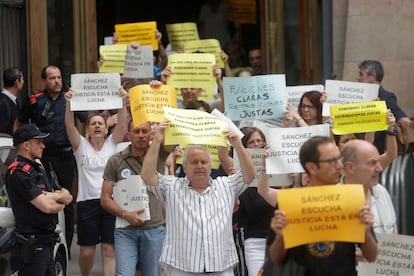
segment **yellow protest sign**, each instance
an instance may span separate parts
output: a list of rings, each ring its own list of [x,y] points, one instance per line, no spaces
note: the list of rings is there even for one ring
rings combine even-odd
[[[129,89],[130,101],[130,108],[135,128],[136,127],[141,124],[148,121],[161,122],[165,120],[164,115],[163,106],[173,107],[177,107],[176,94],[176,90],[172,87],[167,85],[163,85],[157,88],[153,88],[149,85],[138,85]]]
[[[333,133],[338,135],[354,133],[360,133],[386,130],[388,127],[386,118],[387,116],[387,107],[385,101],[375,101],[371,102],[367,102],[351,104],[337,105],[330,105],[330,113],[333,119]]]
[[[359,217],[360,209],[365,203],[363,186],[359,184],[347,184],[345,185],[331,185],[283,189],[278,191],[278,200],[280,209],[286,212],[287,225],[283,230],[284,243],[286,249],[309,243],[325,241],[336,241],[362,243],[365,238],[365,225],[361,223]]]
[[[184,23],[166,24],[166,28],[169,40],[172,50],[177,50],[181,47],[182,47],[185,41],[198,40],[199,40],[199,35],[197,26],[195,22],[187,22],[189,23]]]
[[[195,53],[186,54],[182,53],[183,54],[174,54],[169,56],[169,60],[168,62],[172,72],[171,76],[167,80],[167,84],[173,86],[178,90],[181,88],[202,88],[203,92],[198,99],[204,101],[213,99],[213,89],[215,88],[216,84],[215,78],[213,74],[213,66],[215,62],[215,58],[213,54]],[[181,93],[178,93],[177,97],[181,99]]]
[[[204,145],[214,145],[227,146],[226,138],[222,132],[228,128],[227,124],[209,113],[202,111],[195,110],[164,107],[164,114],[166,119],[170,122],[165,131],[165,145],[189,145],[193,144]]]
[[[129,44],[134,42],[138,42],[142,45],[151,45],[154,51],[158,50],[158,43],[155,35],[156,29],[156,21],[151,21],[149,22],[128,23],[124,24],[115,24],[115,31],[118,36],[117,44]]]
[[[218,146],[214,145],[202,145],[207,148],[211,156],[212,162],[212,168],[214,169],[218,169],[220,165],[220,161],[218,155]],[[182,164],[182,162],[183,156],[179,156],[178,158],[177,156],[176,163],[178,164]],[[180,145],[181,148],[183,152],[184,152],[187,147],[191,145]]]
[[[104,61],[102,65],[99,69],[99,73],[123,73],[124,71],[125,59],[128,45],[101,45],[99,49],[100,55]]]
[[[183,46],[184,48],[184,52],[189,53],[210,53],[215,55],[216,65],[217,63],[220,68],[224,68],[224,64],[220,54],[221,54],[221,47],[220,42],[216,39],[199,39],[201,40],[186,41]]]
[[[226,0],[226,11],[227,19],[230,21],[238,22],[241,24],[256,24],[256,0]]]

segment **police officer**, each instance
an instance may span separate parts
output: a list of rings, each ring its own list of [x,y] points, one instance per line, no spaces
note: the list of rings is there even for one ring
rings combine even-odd
[[[53,247],[56,241],[55,229],[57,221],[57,213],[72,201],[72,197],[68,190],[64,188],[60,190],[54,190],[47,174],[39,160],[41,159],[44,148],[43,139],[50,135],[42,132],[34,125],[25,125],[17,129],[13,137],[13,143],[17,151],[17,158],[15,162],[10,165],[6,177],[6,187],[16,222],[13,240],[13,252],[11,262],[12,269],[19,269],[19,275],[54,275],[54,270]]]
[[[18,117],[18,123],[25,123],[30,121],[37,125],[41,131],[46,132],[51,134],[43,141],[46,147],[43,154],[42,162],[49,172],[51,165],[56,173],[57,179],[60,185],[71,192],[75,166],[75,161],[70,143],[67,136],[64,121],[66,101],[64,95],[61,70],[57,66],[49,65],[41,69],[41,77],[45,85],[45,89],[37,92],[32,95],[27,106],[22,109]],[[64,209],[65,215],[66,239],[69,251],[71,246],[74,230],[74,217],[72,203]],[[85,123],[88,116],[88,112],[75,112],[75,116]]]

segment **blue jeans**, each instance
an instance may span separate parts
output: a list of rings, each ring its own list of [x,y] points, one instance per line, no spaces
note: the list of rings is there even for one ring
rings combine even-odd
[[[165,226],[163,225],[158,227],[143,229],[115,229],[114,235],[115,243],[116,267],[116,276],[127,275],[125,276],[135,275],[137,261],[139,261],[141,273],[142,276],[149,276],[160,275],[161,270],[160,259],[163,243],[165,236]]]

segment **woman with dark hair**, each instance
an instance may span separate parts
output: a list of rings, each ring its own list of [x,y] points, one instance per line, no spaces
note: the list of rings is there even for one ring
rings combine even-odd
[[[244,233],[244,254],[248,271],[248,275],[257,275],[265,259],[266,239],[269,229],[271,219],[273,215],[274,209],[271,205],[264,200],[262,196],[258,194],[257,187],[248,187],[239,197],[239,205],[237,211],[234,215],[234,219],[242,233]],[[245,148],[266,148],[266,139],[264,134],[259,128],[253,127],[246,127],[241,129],[244,135],[242,139],[242,143]]]
[[[287,105],[285,114],[284,119],[284,123],[285,127],[295,126],[307,126],[319,124],[323,124],[322,117],[322,107],[323,103],[326,99],[326,95],[318,91],[308,91],[303,94],[300,100],[297,111],[289,104]]]
[[[266,139],[264,134],[259,128],[255,127],[245,127],[241,129],[241,130],[244,135],[241,140],[244,147],[247,148],[263,148],[266,144]]]

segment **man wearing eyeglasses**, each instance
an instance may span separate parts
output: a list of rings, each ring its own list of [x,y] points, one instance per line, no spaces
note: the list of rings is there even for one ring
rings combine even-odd
[[[286,250],[284,246],[283,235],[282,229],[287,225],[287,221],[284,210],[276,210],[270,226],[276,235],[269,249],[269,255],[273,263],[282,264],[290,255],[295,262],[305,267],[305,275],[326,275],[349,276],[356,276],[357,272],[355,268],[355,252],[356,246],[354,243],[344,242],[326,241],[308,244],[299,246]],[[302,165],[309,176],[309,186],[334,185],[338,183],[343,165],[339,149],[329,137],[314,136],[305,142],[301,147],[299,157]],[[371,262],[375,260],[377,255],[377,245],[376,240],[372,232],[373,216],[368,207],[369,206],[362,206],[360,213],[361,222],[365,225],[365,242],[358,245],[361,249],[363,257]]]

